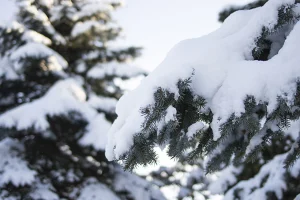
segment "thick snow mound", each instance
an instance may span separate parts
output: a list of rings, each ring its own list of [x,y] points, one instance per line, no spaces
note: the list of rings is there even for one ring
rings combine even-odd
[[[164,61],[141,83],[139,87],[131,92],[126,94],[122,97],[117,105],[116,110],[118,117],[109,132],[109,140],[106,150],[106,154],[109,160],[117,159],[129,150],[133,143],[133,136],[137,133],[141,132],[141,125],[144,119],[139,110],[154,102],[153,94],[159,86],[166,89],[178,96],[178,90],[176,84],[179,79],[187,79],[194,72],[191,86],[195,94],[202,96],[207,102],[207,106],[210,108],[214,115],[213,121],[211,125],[214,135],[214,139],[218,139],[220,135],[219,127],[234,113],[238,117],[244,110],[244,100],[248,94],[255,96],[257,102],[268,102],[268,113],[270,113],[275,109],[277,102],[277,96],[284,94],[287,100],[292,100],[296,87],[295,82],[300,76],[300,70],[299,66],[300,60],[299,54],[300,48],[300,22],[286,31],[285,40],[281,50],[275,44],[271,51],[272,57],[266,61],[259,61],[253,60],[252,51],[256,45],[257,38],[260,37],[263,29],[274,29],[278,20],[278,10],[284,5],[290,5],[296,2],[292,0],[270,0],[263,7],[247,11],[239,11],[230,16],[225,22],[220,29],[208,35],[198,38],[183,41],[176,45],[168,54]],[[299,8],[294,8],[295,12],[299,12]]]

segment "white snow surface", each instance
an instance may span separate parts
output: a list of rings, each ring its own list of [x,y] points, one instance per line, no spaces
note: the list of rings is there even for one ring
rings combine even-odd
[[[300,50],[300,42],[299,38],[300,30],[300,23],[298,22],[287,37],[283,46],[277,54],[267,61],[254,61],[251,52],[255,45],[256,38],[260,35],[262,28],[265,27],[272,29],[277,21],[278,10],[282,5],[293,4],[295,0],[270,0],[263,7],[245,11],[240,11],[236,12],[226,19],[221,28],[210,34],[202,37],[182,41],[173,48],[168,54],[164,61],[141,83],[139,87],[123,96],[118,103],[116,109],[118,116],[109,132],[109,139],[106,149],[106,155],[109,160],[117,159],[123,154],[127,152],[133,143],[133,135],[141,131],[141,125],[144,120],[144,116],[141,116],[140,109],[154,103],[153,94],[159,86],[166,89],[178,95],[176,84],[179,79],[186,79],[194,72],[191,86],[195,93],[205,98],[209,107],[212,111],[214,115],[213,121],[211,125],[214,135],[214,139],[218,139],[220,136],[219,126],[227,120],[229,116],[233,113],[238,117],[244,110],[244,100],[247,95],[252,95],[256,97],[257,102],[268,102],[268,114],[273,111],[277,103],[277,96],[285,93],[288,100],[292,100],[293,95],[295,91],[295,81],[300,75],[300,70],[299,66],[300,60],[298,53]],[[298,12],[299,8],[294,10]]]
[[[200,121],[197,122],[193,124],[188,128],[188,132],[186,134],[188,138],[191,138],[200,131],[206,129],[207,127],[207,125]]]
[[[107,142],[107,133],[109,130],[111,126],[111,123],[106,119],[104,114],[102,113],[100,114],[98,114],[89,124],[87,128],[87,132],[84,135],[79,141],[81,145],[93,145],[95,149],[97,149],[104,150]]]
[[[53,5],[55,1],[56,0],[39,0],[38,2],[42,5],[47,6],[45,7],[49,7],[53,6]]]
[[[32,30],[29,30],[24,33],[23,38],[25,41],[32,42],[41,43],[45,45],[51,45],[51,43],[52,43],[50,39],[41,34],[37,32]]]
[[[100,110],[110,113],[114,113],[117,102],[118,101],[114,98],[107,97],[94,95],[90,95],[88,102],[89,105],[94,108]]]
[[[161,187],[162,194],[163,193],[166,197],[167,199],[172,200],[176,200],[179,192],[180,192],[180,188],[179,186],[174,184],[175,185],[168,185]]]
[[[102,79],[108,76],[130,77],[137,76],[146,72],[140,68],[136,67],[126,63],[110,62],[109,63],[101,64],[96,65],[96,66],[89,70],[87,76],[93,78],[98,79]]]
[[[176,119],[176,115],[177,111],[176,110],[173,106],[169,106],[166,111],[165,122],[166,123],[167,123],[172,120],[175,120]]]

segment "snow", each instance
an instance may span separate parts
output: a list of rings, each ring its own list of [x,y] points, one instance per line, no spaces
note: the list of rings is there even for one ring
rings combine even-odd
[[[109,3],[108,1],[90,0],[86,2],[83,2],[80,8],[80,11],[75,13],[72,19],[77,20],[87,16],[91,16],[95,14],[97,14],[102,11],[103,12],[107,12],[113,10],[113,8]]]
[[[39,2],[40,4],[50,8],[52,5],[53,7],[53,5],[55,1],[53,0],[39,0]]]
[[[49,19],[46,14],[35,6],[33,5],[31,0],[22,0],[24,1],[20,1],[16,2],[19,9],[20,10],[24,9],[25,10],[31,14],[34,20],[36,20],[43,24],[44,27],[47,33],[53,36],[54,42],[60,44],[65,44],[66,41],[65,40],[62,35],[59,34],[54,28],[51,24]],[[45,3],[47,1],[43,0],[42,4],[43,3]],[[50,2],[48,1],[49,4],[51,4],[51,1],[53,0],[50,0]],[[21,19],[25,21],[29,19]]]
[[[260,145],[263,140],[263,138],[267,133],[268,128],[274,132],[279,131],[279,127],[273,123],[271,122],[267,122],[263,128],[256,134],[252,137],[246,150],[246,154],[248,154],[252,152],[258,145]],[[298,135],[299,131],[299,125],[297,126],[294,125],[297,123],[292,123],[292,126],[287,131],[288,134],[291,135],[294,140],[296,139],[295,134],[297,133]],[[297,125],[299,123],[298,121]],[[297,129],[297,130],[294,129],[298,128]]]
[[[0,115],[0,126],[10,128],[14,127],[18,130],[23,130],[32,127],[38,130],[45,130],[50,126],[46,118],[47,115],[56,115],[70,111],[77,111],[83,114],[84,117],[88,120],[93,119],[97,114],[95,110],[90,107],[86,103],[86,96],[82,88],[72,79],[67,79],[62,81],[58,81],[44,96],[30,103],[25,104],[17,107],[6,112]]]
[[[62,18],[63,17],[63,13],[62,10],[65,9],[68,11],[69,11],[66,16],[71,19],[75,21],[76,20],[71,17],[73,17],[73,13],[77,11],[72,7],[73,5],[74,4],[70,1],[64,0],[66,1],[63,1],[58,5],[51,7],[50,12],[51,15],[50,20],[52,22],[54,22]]]
[[[45,23],[49,23],[49,20],[46,14],[40,10],[35,6],[30,5],[31,1],[27,0],[28,1],[23,1],[22,3],[22,0],[19,4],[20,8],[26,9],[30,14],[33,14],[31,15],[35,17],[34,18],[40,21]],[[25,4],[25,2],[28,2],[28,4]]]
[[[167,199],[172,200],[176,200],[179,192],[180,192],[180,187],[176,185],[169,185],[167,186],[163,186],[161,189],[162,193],[166,196]]]
[[[76,37],[84,33],[93,29],[95,29],[101,31],[105,30],[107,27],[101,23],[97,21],[91,20],[89,21],[80,22],[76,23],[76,24],[72,30],[71,35],[72,37]]]
[[[81,190],[79,197],[76,199],[81,200],[92,200],[96,199],[103,200],[119,200],[119,198],[105,185],[99,182],[95,179],[93,178],[89,178],[85,183],[82,189]]]
[[[85,119],[86,119],[90,122],[87,127],[87,132],[79,141],[81,145],[92,145],[97,149],[104,150],[107,142],[107,134],[111,124],[106,118],[103,113],[98,114],[96,110],[99,109],[105,112],[113,113],[115,108],[116,100],[111,98],[92,96],[87,102],[86,95],[83,89],[74,79],[67,79],[62,81],[59,81],[41,98],[8,111],[0,115],[0,126],[10,128],[14,127],[18,130],[25,130],[32,127],[41,131],[46,130],[49,126],[47,119],[47,115],[51,116],[66,113],[69,111],[77,111],[81,113]]]
[[[173,106],[169,106],[166,111],[165,122],[166,123],[167,123],[172,120],[175,120],[176,119],[176,115],[177,111],[176,110]]]
[[[286,157],[286,154],[280,154],[282,155],[275,156],[273,160],[269,161],[267,164],[263,165],[258,174],[257,174],[252,178],[248,180],[241,181],[238,183],[225,194],[224,200],[229,200],[234,199],[234,190],[238,188],[242,188],[242,192],[237,193],[241,195],[241,199],[249,200],[254,199],[267,199],[267,192],[271,192],[271,191],[275,193],[278,199],[282,199],[284,191],[288,189],[285,182],[286,170],[283,163]],[[299,175],[299,170],[300,160],[298,159],[295,164],[290,170],[291,175],[296,179]],[[267,177],[263,185],[262,182],[265,177]],[[252,190],[253,188],[257,188],[253,191]]]
[[[136,76],[129,79],[123,80],[125,79],[119,78],[115,78],[114,80],[114,84],[121,88],[121,89],[125,91],[125,93],[128,91],[130,91],[136,88],[145,77],[144,75],[138,75],[140,76]]]
[[[193,124],[188,128],[188,132],[186,134],[188,138],[192,138],[193,136],[197,134],[197,132],[198,132],[207,128],[207,124],[206,126],[203,122],[199,121],[200,122],[197,122]]]
[[[82,62],[81,62],[77,64],[75,70],[76,68],[76,72],[82,73],[85,72],[86,68],[87,69],[86,63]]]
[[[67,67],[68,64],[65,59],[58,54],[56,52],[44,45],[39,43],[37,43],[31,42],[33,43],[28,43],[22,46],[12,53],[10,57],[13,61],[18,62],[20,59],[28,57],[50,57],[50,59],[49,60],[52,65],[52,70],[56,70],[59,71]]]
[[[237,168],[231,165],[227,167],[219,172],[215,174],[213,174],[214,177],[212,178],[213,180],[211,184],[209,185],[208,190],[213,194],[221,194],[225,192],[230,186],[234,185],[237,181],[237,175],[241,173],[242,171],[242,167]]]
[[[260,36],[261,31],[263,27],[271,29],[274,27],[277,21],[277,13],[279,8],[283,5],[293,4],[294,0],[270,0],[263,7],[247,11],[239,11],[230,16],[224,23],[220,29],[208,35],[198,38],[183,41],[176,45],[168,54],[164,61],[147,77],[142,82],[139,87],[131,92],[124,95],[117,104],[116,110],[118,117],[112,126],[109,133],[109,141],[106,148],[106,155],[109,160],[117,159],[129,150],[133,143],[132,139],[135,134],[141,131],[141,125],[144,120],[140,113],[140,109],[154,103],[153,93],[159,87],[167,89],[178,97],[178,92],[176,84],[179,79],[185,79],[191,76],[194,70],[191,86],[195,94],[199,95],[206,99],[208,105],[214,115],[211,126],[213,130],[214,138],[216,141],[221,135],[219,128],[228,118],[233,112],[238,118],[244,111],[244,100],[248,94],[255,96],[257,102],[268,102],[268,113],[272,113],[277,104],[277,97],[284,95],[291,102],[295,89],[295,82],[300,74],[300,69],[298,65],[300,59],[297,54],[300,49],[299,41],[300,27],[299,21],[292,29],[279,53],[267,61],[257,61],[253,60],[251,52],[255,46],[256,38]]]
[[[37,32],[32,30],[29,30],[24,33],[23,38],[25,41],[32,42],[41,43],[45,45],[51,45],[51,43],[52,43],[50,39],[41,34]]]
[[[100,150],[104,150],[105,148],[108,136],[107,135],[108,131],[111,126],[111,123],[106,119],[104,114],[102,113],[100,114],[98,114],[89,124],[87,128],[87,132],[84,135],[80,140],[79,143],[82,145],[93,145],[94,148]]]
[[[54,187],[50,184],[40,182],[42,181],[36,180],[37,183],[35,185],[34,191],[30,193],[30,195],[31,199],[36,200],[41,200],[39,199],[48,200],[58,200],[60,199],[57,194],[56,194],[52,191],[55,191]]]
[[[99,110],[110,113],[114,113],[117,102],[118,101],[114,98],[104,97],[102,96],[90,95],[88,102],[89,105],[94,108],[98,110]]]
[[[102,53],[103,55],[103,52],[95,50],[93,51],[91,51],[85,54],[84,53],[82,57],[84,57],[82,58],[86,60],[87,59],[92,59],[90,60],[98,58],[101,54]]]
[[[11,63],[8,58],[1,58],[0,61],[0,76],[2,76],[8,79],[16,79],[18,76],[16,72],[12,66]]]
[[[26,161],[19,157],[20,156],[20,152],[24,150],[24,147],[19,143],[15,140],[8,138],[6,138],[1,141],[0,142],[0,170],[1,168],[0,175],[0,185],[1,187],[6,184],[11,183],[15,186],[23,186],[29,184],[33,182],[35,178],[36,172],[28,168],[28,165]]]
[[[113,61],[115,62],[111,62],[103,64],[99,64],[94,67],[88,71],[87,76],[91,78],[100,79],[111,76],[126,77],[131,77],[139,75],[145,73],[142,69],[131,65],[126,63],[120,63]]]

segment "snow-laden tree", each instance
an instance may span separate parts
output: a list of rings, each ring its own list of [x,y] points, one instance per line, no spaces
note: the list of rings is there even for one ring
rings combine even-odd
[[[206,186],[211,193],[221,194],[225,192],[225,199],[293,199],[300,191],[300,141],[299,137],[300,97],[300,59],[299,55],[300,47],[300,5],[293,0],[270,0],[261,7],[254,9],[235,12],[227,18],[221,28],[210,34],[199,38],[182,41],[171,50],[164,61],[144,80],[138,88],[122,97],[116,107],[118,117],[109,132],[109,142],[106,148],[106,156],[111,160],[115,159],[123,161],[125,168],[132,170],[135,166],[155,163],[157,156],[153,148],[157,145],[168,148],[168,155],[173,158],[184,159],[191,161],[204,158],[204,171],[215,176],[216,181]]]
[[[114,22],[110,13],[121,4],[117,1],[87,0],[19,0],[16,4],[18,8],[18,12],[14,22],[0,28],[0,129],[0,199],[6,200],[17,199],[43,199],[47,200],[70,199],[86,200],[91,199],[164,199],[161,193],[144,180],[123,170],[119,165],[110,163],[105,159],[104,150],[108,131],[115,116],[114,110],[117,100],[123,92],[119,85],[120,81],[143,74],[143,71],[130,65],[130,61],[139,55],[139,48],[131,47],[119,48],[112,43],[118,38],[121,30]]]

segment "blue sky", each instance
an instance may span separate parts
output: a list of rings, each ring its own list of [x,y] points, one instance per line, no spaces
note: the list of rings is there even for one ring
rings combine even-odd
[[[136,61],[142,67],[150,70],[155,68],[163,59],[167,53],[175,44],[184,39],[198,37],[209,33],[216,29],[221,25],[217,20],[219,11],[229,5],[242,5],[252,0],[167,0],[126,0],[125,8],[124,7],[115,12],[115,17],[119,24],[123,27],[125,35],[124,44],[129,45],[135,45],[144,47],[143,54],[141,58]]]

